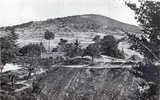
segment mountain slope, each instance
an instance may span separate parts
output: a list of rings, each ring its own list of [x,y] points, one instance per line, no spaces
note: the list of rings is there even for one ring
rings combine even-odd
[[[73,40],[78,39],[85,43],[93,42],[91,40],[95,35],[99,35],[103,36],[107,34],[117,35],[117,37],[124,36],[124,31],[132,32],[137,33],[140,31],[139,27],[132,25],[126,24],[104,16],[92,14],[87,14],[85,15],[79,15],[66,17],[53,19],[49,19],[45,21],[34,21],[18,25],[6,27],[1,27],[0,29],[0,33],[9,32],[7,31],[14,30],[16,34],[17,32],[19,35],[19,39],[18,41],[21,46],[25,45],[29,43],[36,42],[44,41],[44,33],[46,30],[47,29],[55,33],[55,40],[50,43],[56,45],[58,42],[60,38],[68,39],[69,40]]]
[[[103,29],[104,32],[108,30],[114,30],[118,29],[122,31],[125,30],[123,31],[135,32],[139,32],[139,27],[132,25],[126,24],[121,22],[105,16],[93,14],[88,14],[84,15],[81,15],[71,16],[59,18],[53,19],[49,19],[45,21],[33,21],[26,23],[18,25],[12,26],[10,27],[17,29],[25,28],[29,27],[36,28],[49,27],[51,25],[52,27],[57,26],[56,28],[66,28],[70,28],[75,31],[100,31],[100,29]],[[64,30],[62,31],[68,31],[66,30],[68,29]],[[84,28],[88,28],[88,30],[86,29]],[[79,30],[78,28],[79,25]],[[60,30],[62,29],[58,29]]]

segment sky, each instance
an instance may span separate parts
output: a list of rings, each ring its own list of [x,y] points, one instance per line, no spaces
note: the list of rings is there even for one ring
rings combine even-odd
[[[0,0],[0,13],[1,11],[0,18],[0,26],[7,26],[19,24],[30,21],[34,21],[45,20],[47,19],[61,17],[74,15],[91,14],[98,14],[110,17],[119,21],[131,24],[137,25],[137,23],[135,19],[134,18],[134,12],[129,9],[124,3],[123,0]]]

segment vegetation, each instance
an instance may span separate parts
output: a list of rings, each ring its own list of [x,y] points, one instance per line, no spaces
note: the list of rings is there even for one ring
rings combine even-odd
[[[98,57],[102,54],[114,57],[120,58],[124,58],[124,55],[122,51],[118,50],[118,44],[120,41],[115,39],[112,35],[108,35],[106,36],[102,39],[99,38],[101,37],[97,35],[97,37],[96,35],[94,39],[93,37],[93,41],[95,41],[95,43],[93,43],[87,46],[86,48],[82,49],[80,45],[80,43],[77,39],[76,41],[72,43],[68,43],[67,40],[61,39],[59,43],[58,42],[58,47],[56,50],[55,48],[53,49],[61,52],[64,52],[67,57],[71,58],[79,56],[91,56],[92,60],[92,64],[94,62],[94,58]]]
[[[26,56],[30,57],[35,56],[40,56],[42,51],[43,53],[45,50],[45,48],[42,43],[38,44],[31,44],[33,43],[29,44],[21,48],[19,51],[20,52],[22,56]]]
[[[123,52],[118,49],[118,44],[120,41],[119,39],[119,41],[114,38],[115,37],[111,35],[107,35],[106,37],[105,35],[103,39],[101,39],[100,44],[100,48],[101,54],[107,55],[112,57],[123,58],[124,58],[124,56]]]
[[[74,57],[78,56],[82,56],[83,52],[82,47],[81,49],[80,42],[78,40],[74,40],[76,41],[72,43],[67,43],[67,40],[61,39],[59,43],[58,50],[62,52],[65,52],[65,56],[67,56],[71,58]]]
[[[55,38],[55,34],[54,33],[49,31],[50,30],[46,30],[44,36],[45,39],[48,40],[49,40],[49,45],[48,49],[50,52],[51,45],[50,44],[50,40]]]
[[[18,38],[16,34],[13,32],[12,32],[10,33],[6,36],[4,37],[0,37],[0,53],[1,59],[0,59],[2,64],[5,65],[7,63],[14,62],[12,61],[16,58],[18,51],[17,53],[18,47],[16,43],[16,39]]]
[[[101,36],[97,35],[93,38],[93,41],[97,43],[100,42],[100,37]]]
[[[160,22],[160,2],[158,1],[151,1],[145,0],[141,0],[139,1],[140,5],[141,6],[137,6],[136,4],[128,2],[126,2],[126,5],[130,8],[135,12],[135,17],[140,24],[143,28],[141,38],[140,36],[132,35],[130,34],[129,36],[133,43],[135,43],[133,47],[135,49],[144,54],[144,56],[151,60],[159,60],[160,56],[159,46],[160,40],[159,40]]]
[[[100,55],[100,48],[98,44],[96,43],[92,43],[94,44],[90,44],[85,50],[83,55],[86,56],[91,56],[92,58],[92,64],[94,62],[94,58],[97,57],[101,56]]]
[[[65,50],[65,47],[68,41],[64,39],[60,39],[60,43],[59,41],[58,45],[57,49],[58,47],[57,51],[62,52],[66,51]]]

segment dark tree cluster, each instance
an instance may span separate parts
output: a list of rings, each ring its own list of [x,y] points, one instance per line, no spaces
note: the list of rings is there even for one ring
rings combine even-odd
[[[40,56],[42,52],[45,52],[45,48],[42,43],[38,44],[31,44],[33,43],[29,44],[23,47],[19,50],[19,52],[22,56],[26,56],[30,57],[35,56]]]
[[[76,40],[72,43],[67,43],[67,40],[61,39],[59,45],[59,49],[58,47],[59,51],[64,52],[65,52],[65,56],[71,57],[82,56],[83,52],[82,47],[81,49],[80,42],[77,40]]]
[[[135,12],[135,17],[142,27],[143,28],[141,38],[136,38],[136,40],[133,40],[134,35],[133,37],[132,35],[132,40],[135,44],[135,49],[137,49],[141,52],[149,59],[154,60],[158,60],[160,57],[160,25],[160,2],[158,1],[141,0],[139,0],[140,6],[137,6],[136,4],[128,2],[126,2],[126,5],[130,8]],[[137,45],[137,44],[141,44],[142,45]],[[147,52],[149,53],[146,53]]]
[[[77,39],[76,41],[72,43],[68,43],[67,40],[61,39],[59,43],[59,45],[57,49],[54,49],[54,51],[57,50],[55,51],[65,52],[65,56],[67,56],[71,58],[73,57],[80,56],[90,56],[92,58],[92,62],[94,62],[94,58],[99,57],[100,57],[101,54],[114,57],[120,58],[124,58],[124,53],[118,49],[118,43],[122,40],[116,40],[113,35],[108,35],[103,38],[101,40],[99,36],[95,36],[95,38],[93,38],[93,41],[95,41],[95,43],[90,44],[85,48],[82,49],[81,45],[80,47],[80,43]]]
[[[100,45],[96,43],[95,43],[88,45],[88,47],[86,47],[85,51],[84,49],[84,54],[82,55],[87,56],[91,56],[92,58],[92,62],[94,62],[94,58],[101,56],[100,55]]]
[[[103,40],[102,38],[100,42],[101,50],[101,54],[102,54],[114,57],[120,58],[124,58],[124,56],[122,52],[118,49],[118,43],[121,42],[117,40],[113,37],[115,36],[109,35],[105,36],[104,36]]]
[[[7,63],[9,63],[13,61],[16,57],[18,53],[17,50],[18,52],[18,47],[16,43],[16,41],[18,37],[19,36],[15,33],[13,32],[15,31],[11,31],[8,35],[4,37],[0,37],[0,54],[1,58],[0,56],[1,60],[0,58],[2,64],[5,65]]]

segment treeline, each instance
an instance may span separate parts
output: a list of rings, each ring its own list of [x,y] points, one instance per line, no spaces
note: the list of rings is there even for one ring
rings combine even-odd
[[[82,48],[82,45],[79,40],[75,40],[74,42],[70,43],[66,40],[62,39],[60,39],[60,43],[59,41],[57,48],[55,48],[51,51],[56,52],[64,52],[65,54],[65,56],[72,58],[78,56],[82,56],[80,57],[86,56],[90,56],[92,57],[92,61],[93,61],[95,57],[99,57],[101,55],[105,55],[114,57],[119,58],[124,58],[124,52],[119,50],[118,48],[118,44],[120,41],[115,39],[114,36],[110,35],[105,36],[101,39],[100,40],[100,35],[99,37],[98,35],[93,38],[94,43],[90,44],[85,48]]]

